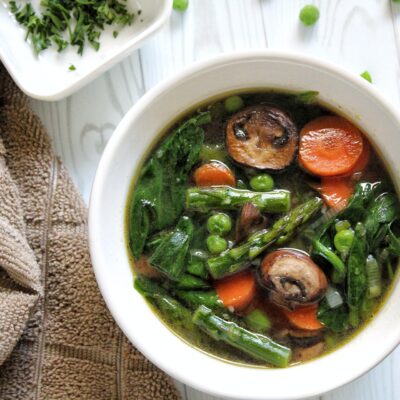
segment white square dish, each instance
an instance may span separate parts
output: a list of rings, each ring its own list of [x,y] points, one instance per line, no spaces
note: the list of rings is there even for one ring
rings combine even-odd
[[[100,40],[101,44],[99,51],[95,51],[88,43],[85,47],[83,55],[78,55],[76,47],[70,46],[60,54],[55,47],[49,48],[37,56],[29,42],[25,41],[25,31],[15,20],[7,8],[8,1],[1,0],[0,5],[0,59],[18,85],[27,95],[40,100],[54,101],[66,97],[95,78],[128,55],[132,51],[140,46],[143,41],[160,29],[167,20],[172,9],[172,0],[128,0],[128,7],[131,12],[141,10],[140,15],[136,15],[134,22],[121,30],[117,38],[113,38],[111,27],[103,32]],[[72,65],[76,67],[73,72],[68,68]]]

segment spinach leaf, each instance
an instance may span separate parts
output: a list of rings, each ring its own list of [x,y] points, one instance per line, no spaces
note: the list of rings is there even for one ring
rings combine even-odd
[[[344,279],[346,272],[346,268],[343,262],[337,254],[332,250],[326,246],[320,241],[313,241],[313,250],[314,254],[319,256],[323,258],[329,262],[333,266],[337,273],[340,280]]]
[[[348,206],[339,214],[340,218],[344,220],[348,220],[353,223],[356,223],[362,220],[365,214],[366,209],[370,203],[377,195],[383,191],[384,187],[384,183],[382,182],[368,183],[370,182],[363,182],[356,185],[355,191],[349,202]]]
[[[343,303],[343,304],[337,307],[333,308],[330,307],[325,297],[321,302],[317,313],[317,317],[320,322],[328,328],[335,332],[342,332],[348,329],[348,317],[349,313],[347,305]]]
[[[317,234],[313,240],[313,254],[323,257],[326,260],[337,270],[340,276],[342,277],[345,269],[343,263],[334,251],[333,240],[335,232],[334,225],[337,220],[347,220],[354,224],[363,220],[367,209],[372,200],[383,190],[384,184],[381,182],[370,183],[366,182],[356,184],[354,193],[345,209],[331,217],[323,223],[319,229]]]
[[[366,261],[368,254],[368,245],[366,237],[366,231],[365,226],[361,223],[357,223],[355,230],[355,234],[352,246],[350,250],[347,266],[347,302],[353,317],[354,325],[358,325],[358,319],[359,311],[365,296],[367,289],[367,282]]]
[[[167,276],[170,280],[179,280],[184,272],[186,266],[186,262],[188,251],[193,235],[193,224],[189,217],[183,216],[179,221],[175,229],[163,236],[158,245],[149,259],[149,263]]]
[[[189,173],[193,166],[198,161],[200,152],[204,139],[204,131],[200,125],[210,122],[210,113],[201,113],[185,122],[164,140],[143,168],[140,176],[136,185],[129,212],[129,244],[135,259],[139,259],[143,251],[148,235],[172,225],[182,213],[184,206],[185,190]]]
[[[367,213],[364,221],[364,225],[366,229],[366,235],[370,250],[371,251],[375,250],[383,240],[386,235],[389,228],[389,224],[398,216],[398,209],[397,200],[394,194],[390,193],[383,193],[374,200],[367,209]]]
[[[388,240],[389,246],[388,244],[387,250],[392,254],[396,256],[400,257],[400,236],[395,233],[394,231],[394,227],[398,228],[398,222],[400,221],[396,221],[390,225],[388,229]]]

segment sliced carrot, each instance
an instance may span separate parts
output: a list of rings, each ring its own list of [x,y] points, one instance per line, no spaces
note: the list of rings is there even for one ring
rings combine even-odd
[[[201,165],[194,173],[194,179],[197,186],[207,186],[224,185],[235,186],[235,177],[232,171],[226,166],[223,163],[215,162],[205,164]]]
[[[315,305],[297,309],[293,311],[285,310],[283,311],[285,315],[291,324],[297,328],[305,330],[318,330],[324,327],[317,318],[317,314],[318,306],[316,303]]]
[[[302,128],[300,135],[299,160],[301,165],[311,173],[322,177],[342,175],[347,173],[354,168],[363,150],[363,139],[362,134],[358,128],[345,119],[337,116],[323,116],[311,121]]]
[[[366,167],[369,161],[371,151],[370,150],[370,146],[366,140],[364,138],[363,145],[363,150],[360,156],[352,170],[350,171],[349,175],[363,171]]]
[[[226,308],[231,307],[235,310],[239,311],[245,309],[251,302],[254,298],[256,293],[256,280],[254,274],[248,271],[246,271],[216,282],[214,286],[218,295]]]
[[[350,177],[339,177],[337,178],[322,178],[320,188],[320,192],[326,204],[329,206],[340,210],[346,207],[349,199],[353,193],[354,189],[352,182]]]

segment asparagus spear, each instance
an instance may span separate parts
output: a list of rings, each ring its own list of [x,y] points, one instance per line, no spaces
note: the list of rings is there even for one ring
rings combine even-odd
[[[175,291],[176,296],[191,308],[196,308],[201,305],[204,305],[212,309],[223,308],[223,304],[217,294],[214,290],[203,291],[199,291],[195,290],[194,291],[180,290]]]
[[[288,365],[291,355],[290,349],[275,342],[266,336],[252,332],[240,327],[236,324],[225,320],[217,316],[206,306],[202,305],[195,312],[193,316],[193,323],[214,339],[218,341],[222,341],[256,358],[274,365],[278,367],[285,367]]]
[[[274,243],[280,245],[289,240],[297,228],[309,220],[322,206],[322,200],[316,197],[300,205],[283,217],[278,220],[270,229],[260,231],[249,237],[247,241],[241,245],[233,248],[221,255],[207,260],[209,271],[214,279],[218,279],[237,272],[245,267],[252,260],[265,250],[266,248]]]
[[[168,294],[169,293],[154,281],[144,277],[137,277],[134,282],[134,287],[140,294],[149,299],[160,309],[162,313],[168,317],[172,323],[188,328],[193,327],[192,318],[192,313],[179,302]]]
[[[207,187],[201,188],[195,187],[187,189],[186,194],[186,209],[202,212],[208,212],[217,209],[223,210],[236,209],[240,207],[245,203],[250,202],[258,206],[261,211],[272,213],[278,213],[287,212],[290,208],[290,204],[291,200],[289,191],[283,190],[275,190],[268,192],[256,192],[248,190],[237,189],[227,186],[217,186],[213,187]]]

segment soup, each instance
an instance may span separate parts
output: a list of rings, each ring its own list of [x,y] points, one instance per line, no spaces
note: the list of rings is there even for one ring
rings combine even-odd
[[[127,239],[135,275],[135,287],[148,301],[156,314],[182,339],[208,353],[228,361],[267,367],[284,367],[309,360],[333,350],[352,337],[377,311],[394,277],[400,250],[398,221],[399,207],[393,184],[381,161],[361,131],[349,121],[317,102],[317,92],[290,93],[270,92],[235,95],[204,105],[181,118],[152,149],[133,184],[127,206]]]

